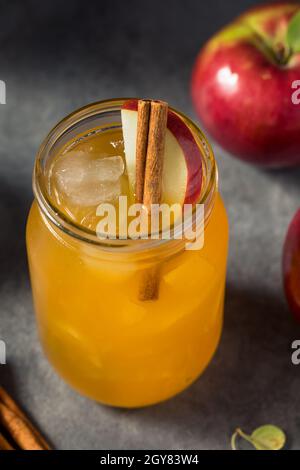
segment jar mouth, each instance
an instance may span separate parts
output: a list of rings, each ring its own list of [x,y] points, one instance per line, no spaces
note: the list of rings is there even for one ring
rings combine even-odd
[[[104,118],[109,121],[119,111],[124,102],[135,98],[118,98],[105,100],[89,104],[75,111],[64,118],[51,130],[42,143],[38,151],[33,172],[33,191],[39,207],[43,214],[56,227],[68,235],[81,241],[98,246],[105,251],[117,250],[128,252],[151,250],[168,245],[171,241],[176,245],[180,245],[186,241],[176,239],[176,225],[171,230],[171,237],[167,239],[162,237],[158,239],[114,239],[102,239],[93,231],[72,221],[54,205],[49,196],[47,185],[47,171],[46,164],[52,153],[55,154],[55,149],[70,139],[72,132],[74,133],[73,137],[80,132],[88,131],[94,126],[90,124],[97,119]],[[186,121],[190,129],[197,138],[200,146],[203,159],[202,165],[203,169],[203,176],[201,194],[198,203],[204,205],[204,227],[208,222],[213,206],[218,183],[218,173],[213,151],[206,137],[195,123],[182,113],[171,107],[169,108]],[[185,223],[185,227],[190,228],[195,222],[194,212]]]

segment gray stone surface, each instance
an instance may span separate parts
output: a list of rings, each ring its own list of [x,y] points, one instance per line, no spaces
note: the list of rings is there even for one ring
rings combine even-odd
[[[0,78],[7,83],[7,105],[0,105],[0,247],[0,338],[6,340],[8,364],[0,367],[0,380],[18,400],[57,449],[141,448],[228,449],[231,434],[237,425],[249,431],[258,425],[273,422],[286,429],[290,448],[300,448],[300,368],[291,365],[291,341],[300,337],[300,329],[292,320],[285,303],[282,289],[280,264],[282,246],[287,224],[299,204],[300,192],[300,170],[268,172],[245,165],[227,155],[215,145],[220,172],[221,190],[229,212],[231,233],[224,331],[219,348],[210,366],[199,380],[185,392],[168,402],[146,409],[127,411],[103,407],[76,394],[58,377],[44,358],[37,338],[27,269],[24,236],[25,222],[32,197],[31,174],[36,151],[42,139],[53,125],[69,112],[89,102],[116,96],[151,96],[164,99],[194,118],[188,90],[191,65],[200,46],[212,33],[246,7],[256,3],[250,0],[236,1],[158,1],[70,2],[69,8],[56,0],[49,2],[2,2],[0,38]]]

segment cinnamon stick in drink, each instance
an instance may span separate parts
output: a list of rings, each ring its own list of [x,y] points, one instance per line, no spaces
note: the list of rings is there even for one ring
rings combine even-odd
[[[144,176],[142,173],[143,169],[142,165],[139,165],[139,173],[136,180],[143,181],[143,197],[142,201],[151,218],[152,204],[160,204],[162,195],[162,183],[163,161],[168,109],[167,103],[160,101],[151,101],[150,110],[150,119],[148,125],[148,132],[147,147]],[[153,300],[158,298],[159,282],[159,266],[155,266],[143,272],[139,290],[139,299],[144,301],[149,300]],[[141,137],[146,134],[146,121],[140,116],[143,106],[139,101],[138,112],[137,142],[145,140]],[[137,163],[140,158],[137,150]]]
[[[165,139],[167,122],[168,108],[167,103],[160,101],[151,101],[151,108],[147,152],[145,174],[143,203],[151,213],[151,204],[160,204],[162,193],[162,182],[163,160],[165,144]]]
[[[154,300],[158,299],[159,293],[160,273],[159,264],[142,272],[142,275],[139,288],[139,300],[144,301],[150,300]]]
[[[150,101],[146,100],[138,100],[138,116],[136,148],[136,182],[135,195],[136,203],[143,203],[145,171],[146,163],[148,141],[150,114],[151,105]]]

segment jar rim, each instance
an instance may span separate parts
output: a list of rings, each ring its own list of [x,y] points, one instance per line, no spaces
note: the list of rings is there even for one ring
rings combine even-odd
[[[41,183],[44,177],[43,162],[47,157],[52,148],[59,140],[64,135],[75,125],[80,123],[91,117],[106,113],[119,111],[123,103],[128,100],[137,99],[132,97],[128,98],[118,98],[99,101],[89,104],[74,111],[57,123],[44,139],[38,150],[35,162],[33,174],[33,190],[36,200],[41,211],[51,223],[68,235],[78,240],[98,246],[106,251],[110,251],[118,248],[118,251],[130,252],[150,250],[166,247],[171,242],[176,245],[182,245],[182,240],[167,239],[163,238],[142,240],[123,239],[105,239],[99,238],[97,234],[86,227],[80,225],[67,218],[58,208],[53,205],[47,192]],[[174,108],[169,108],[186,121],[193,132],[197,135],[202,146],[202,155],[205,166],[206,178],[206,185],[202,188],[199,203],[204,205],[205,221],[205,226],[208,221],[214,204],[214,198],[218,184],[218,174],[217,167],[212,147],[204,134],[198,126],[189,118]],[[186,223],[192,225],[193,221],[192,218]]]

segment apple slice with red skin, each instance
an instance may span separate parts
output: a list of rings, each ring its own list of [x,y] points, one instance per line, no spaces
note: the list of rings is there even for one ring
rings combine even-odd
[[[202,179],[202,167],[203,157],[199,145],[196,141],[192,132],[179,115],[169,108],[168,113],[164,159],[163,182],[163,191],[162,202],[170,205],[175,203],[186,204],[192,204],[197,202],[201,193]],[[137,118],[138,99],[133,99],[125,102],[121,110],[124,142],[127,170],[131,189],[134,193],[135,181]]]
[[[284,245],[283,254],[283,278],[286,297],[291,311],[296,319],[300,322],[300,208],[296,213],[289,226]]]

